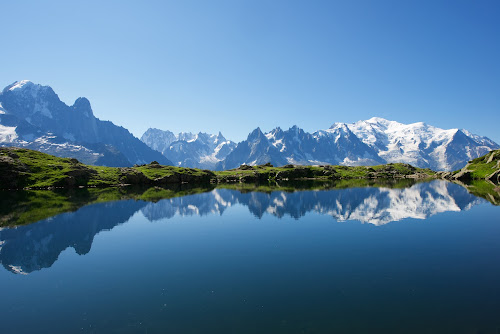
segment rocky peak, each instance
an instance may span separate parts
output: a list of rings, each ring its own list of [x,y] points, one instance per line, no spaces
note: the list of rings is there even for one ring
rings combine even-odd
[[[17,81],[10,85],[4,88],[3,92],[19,90],[20,89],[25,89],[34,86],[34,85],[31,81],[27,80],[20,80],[22,81]]]
[[[75,111],[82,113],[84,116],[89,117],[93,116],[93,114],[90,102],[87,98],[83,97],[79,97],[75,102],[72,107]]]
[[[217,140],[220,141],[226,141],[226,139],[219,130],[217,137]]]
[[[276,127],[276,128],[272,130],[268,133],[266,135],[267,138],[272,140],[272,139],[276,140],[280,139],[284,136],[284,132],[280,127]]]
[[[20,81],[17,81],[3,89],[2,94],[9,95],[19,96],[24,98],[28,98],[36,100],[41,98],[45,99],[48,97],[56,97],[58,101],[59,99],[57,95],[50,86],[43,86],[39,84],[36,84],[28,80],[24,80]]]
[[[254,130],[248,135],[247,141],[255,141],[260,139],[265,138],[265,137],[260,128],[261,127],[259,127]]]

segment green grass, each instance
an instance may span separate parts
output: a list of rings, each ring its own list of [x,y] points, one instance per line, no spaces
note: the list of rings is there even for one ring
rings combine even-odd
[[[59,183],[64,178],[66,173],[72,170],[73,164],[69,158],[60,158],[36,151],[24,149],[22,149],[15,152],[19,157],[20,162],[28,166],[31,172],[27,175],[26,182],[27,185],[32,185],[38,187],[48,187]],[[5,155],[5,152],[0,152],[0,154]]]
[[[89,186],[100,186],[115,185],[120,183],[120,178],[121,174],[119,169],[111,167],[97,166],[91,167],[98,173],[90,179],[88,183]]]
[[[207,186],[205,187],[190,187],[182,189],[170,189],[159,187],[152,187],[146,190],[138,199],[151,202],[156,202],[163,199],[170,198],[179,197],[196,194],[202,193],[210,191],[214,189],[214,187]]]
[[[494,150],[483,156],[472,160],[466,168],[471,171],[471,175],[473,179],[484,179],[496,171],[500,168],[499,164],[500,158],[500,150]],[[492,161],[488,163],[488,161],[491,157]],[[460,171],[454,171],[455,174]]]
[[[120,168],[84,165],[80,163],[75,159],[61,158],[36,151],[26,149],[8,148],[0,148],[0,156],[5,156],[0,162],[0,173],[5,172],[18,179],[16,188],[26,188],[37,189],[53,187],[104,187],[129,183],[147,185],[160,185],[169,182],[179,183],[183,182],[200,183],[212,181],[217,182],[257,182],[290,179],[313,179],[320,180],[345,179],[402,178],[417,173],[421,175],[432,177],[435,173],[427,169],[419,169],[406,164],[399,163],[366,167],[362,166],[353,167],[343,166],[312,166],[276,167],[265,165],[240,168],[216,172],[198,169],[151,164],[127,168]],[[0,188],[5,188],[0,183]]]
[[[494,205],[500,205],[500,187],[489,182],[481,180],[472,180],[472,181],[464,185],[470,193],[478,197],[484,198]]]
[[[0,150],[0,156],[12,158],[10,162],[0,161],[0,172],[8,172],[18,179],[18,188],[26,188],[37,189],[53,187],[75,187],[79,186],[90,187],[103,187],[123,184],[127,180],[126,174],[136,174],[145,176],[146,183],[154,183],[155,179],[176,174],[183,176],[203,177],[207,178],[214,177],[213,173],[205,170],[170,166],[163,166],[156,164],[152,164],[129,168],[120,168],[84,165],[75,159],[55,157],[51,155],[28,149],[8,148],[2,147]],[[4,188],[0,183],[0,188]]]
[[[207,173],[200,169],[179,167],[158,165],[143,165],[145,166],[134,167],[134,169],[138,170],[151,179],[161,178],[166,176],[170,176],[176,173],[187,175],[201,176]]]

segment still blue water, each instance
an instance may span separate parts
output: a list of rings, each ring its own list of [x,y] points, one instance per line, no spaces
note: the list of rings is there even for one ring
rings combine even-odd
[[[402,189],[374,188],[355,188],[340,190],[259,193],[217,189],[205,193],[163,200],[156,203],[130,200],[89,205],[33,224],[0,230],[0,301],[0,333],[500,333],[500,208],[469,194],[460,186],[439,180]]]

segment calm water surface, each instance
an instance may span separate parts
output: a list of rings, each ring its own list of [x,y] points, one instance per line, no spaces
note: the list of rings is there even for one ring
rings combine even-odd
[[[352,188],[340,190],[259,193],[222,189],[152,202],[129,200],[93,204],[28,225],[0,230],[0,333],[500,333],[500,208],[470,194],[462,186],[435,180],[400,189],[378,188]]]

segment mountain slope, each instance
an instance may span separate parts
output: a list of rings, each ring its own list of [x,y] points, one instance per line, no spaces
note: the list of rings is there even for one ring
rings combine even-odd
[[[163,164],[172,164],[169,160],[150,148],[135,137],[127,130],[108,121],[102,121],[94,116],[89,101],[85,98],[78,98],[72,106],[65,105],[50,86],[43,86],[24,80],[8,86],[0,93],[0,144],[7,146],[17,146],[30,148],[65,157],[74,157],[86,163],[116,166],[129,166],[133,164],[141,164],[156,160]]]
[[[387,162],[402,162],[411,164],[417,167],[451,171],[462,167],[470,160],[483,155],[493,149],[500,148],[498,144],[485,137],[474,135],[465,130],[453,129],[445,130],[422,123],[404,124],[375,117],[368,120],[347,125],[351,131],[367,145],[378,151],[379,156]]]
[[[313,134],[308,133],[296,126],[284,131],[279,127],[263,135],[260,129],[254,130],[248,137],[246,141],[239,143],[237,148],[230,153],[224,162],[218,165],[217,169],[228,169],[235,168],[242,164],[257,165],[269,162],[277,167],[287,164],[309,165],[326,164],[339,165],[370,165],[379,164],[385,161],[378,156],[376,151],[361,141],[345,126],[340,126],[331,129],[318,131]]]

